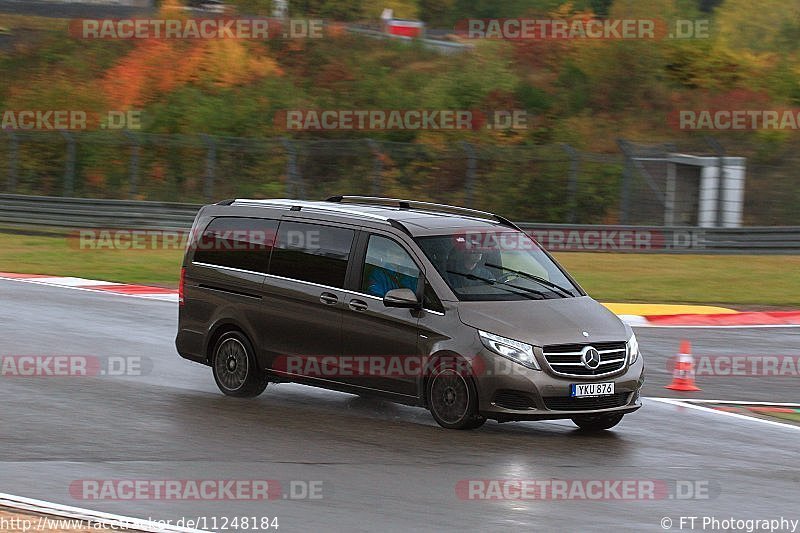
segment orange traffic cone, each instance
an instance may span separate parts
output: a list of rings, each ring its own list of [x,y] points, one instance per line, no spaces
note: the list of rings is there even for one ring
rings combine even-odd
[[[688,340],[681,341],[679,352],[673,373],[673,379],[671,383],[664,388],[680,391],[700,391],[701,389],[695,385],[695,363],[694,358],[691,353],[691,346]]]

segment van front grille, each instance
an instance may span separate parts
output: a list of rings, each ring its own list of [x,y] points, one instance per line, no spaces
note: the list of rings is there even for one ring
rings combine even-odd
[[[554,374],[569,376],[584,376],[588,377],[612,374],[623,369],[626,364],[626,342],[601,342],[600,343],[580,344],[548,345],[543,348],[543,354]],[[591,369],[584,365],[581,359],[582,351],[589,346],[594,348],[599,352],[600,362],[597,368]]]

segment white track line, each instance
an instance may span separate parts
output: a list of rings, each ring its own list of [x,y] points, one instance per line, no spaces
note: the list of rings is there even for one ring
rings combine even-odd
[[[683,400],[675,398],[665,398],[681,401],[688,401],[696,403],[703,403],[729,405],[731,404],[760,406],[784,406],[794,408],[800,408],[800,403],[780,402],[766,402],[723,400],[692,399]],[[650,398],[654,400],[659,398]]]
[[[732,417],[743,420],[776,426],[793,430],[800,431],[800,426],[793,425],[765,419],[730,412],[726,411],[722,411],[689,403],[686,403],[694,400],[684,400],[669,398],[646,397],[646,399],[677,406],[709,412],[719,415]]]
[[[39,283],[70,287],[91,285],[93,286],[112,287],[110,286],[120,285],[119,283],[109,282],[103,282],[76,277],[57,277],[41,277],[31,278],[39,282]]]
[[[187,533],[205,533],[201,530],[167,525],[157,522],[79,508],[11,495],[0,492],[0,506],[25,511],[48,515],[64,519],[82,520],[94,524],[102,524],[114,528],[126,528],[150,532]]]

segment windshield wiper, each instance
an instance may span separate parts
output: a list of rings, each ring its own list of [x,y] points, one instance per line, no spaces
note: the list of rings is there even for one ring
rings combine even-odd
[[[539,276],[493,264],[486,263],[485,266],[489,268],[494,268],[503,271],[505,271],[516,274],[522,277],[539,283],[559,291],[563,294],[573,297],[576,296],[571,291],[559,285]]]
[[[545,293],[537,290],[506,283],[500,283],[495,280],[474,275],[474,274],[458,272],[459,271],[446,270],[446,273],[453,274],[467,278],[467,279],[481,281],[492,286],[497,286],[510,292],[524,296],[529,296],[533,294],[540,296],[540,299],[544,299]]]

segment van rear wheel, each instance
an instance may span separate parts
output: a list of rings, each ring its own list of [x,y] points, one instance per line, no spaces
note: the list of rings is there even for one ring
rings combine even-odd
[[[572,420],[581,430],[588,431],[600,431],[609,429],[617,425],[622,419],[624,415],[622,414],[612,414],[608,415],[583,416],[572,418]]]
[[[483,425],[486,419],[478,414],[478,404],[477,391],[471,376],[459,370],[459,365],[440,361],[433,369],[426,388],[426,400],[432,415],[439,425],[448,429],[474,429]]]
[[[213,354],[212,367],[214,378],[218,387],[225,395],[237,397],[256,397],[264,391],[268,383],[266,374],[258,370],[252,346],[246,337],[238,331],[231,331],[222,335],[216,342]]]

